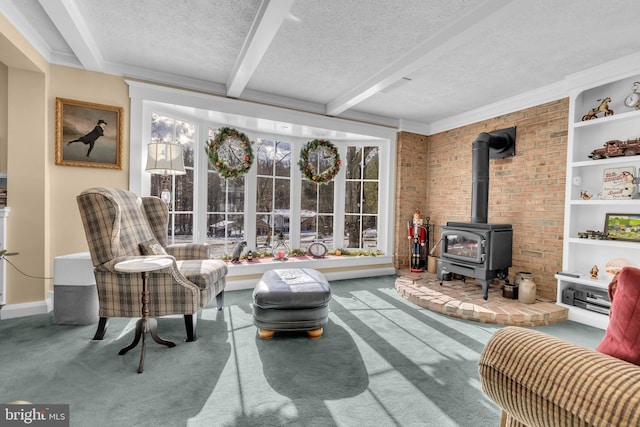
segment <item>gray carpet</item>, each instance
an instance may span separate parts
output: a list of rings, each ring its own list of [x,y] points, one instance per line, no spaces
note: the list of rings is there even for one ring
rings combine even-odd
[[[0,321],[0,402],[23,400],[41,404],[65,403],[70,405],[71,426],[437,426],[498,426],[501,412],[481,391],[477,373],[479,355],[490,336],[499,327],[454,319],[427,311],[404,300],[394,290],[395,276],[331,282],[333,295],[329,322],[321,340],[308,340],[305,333],[277,333],[272,340],[259,340],[251,316],[251,290],[228,292],[224,311],[216,311],[214,303],[203,311],[198,324],[198,341],[186,344],[182,317],[162,318],[158,320],[160,336],[178,344],[174,349],[158,345],[148,337],[144,374],[136,374],[140,352],[139,346],[122,357],[117,352],[132,341],[135,319],[111,319],[104,341],[91,341],[96,325],[76,326],[54,325],[49,314]],[[571,322],[536,329],[590,348],[595,348],[605,331]]]

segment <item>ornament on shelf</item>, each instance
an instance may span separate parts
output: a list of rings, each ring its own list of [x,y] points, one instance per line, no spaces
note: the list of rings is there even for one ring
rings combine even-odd
[[[637,110],[640,109],[640,93],[637,92],[640,88],[640,82],[634,82],[632,86],[632,92],[626,97],[624,102],[626,107],[632,108]]]
[[[598,99],[599,105],[589,110],[589,112],[582,117],[582,121],[590,120],[598,118],[598,113],[604,113],[604,117],[609,116],[614,114],[613,110],[609,108],[609,104],[613,100],[609,97],[602,99]]]
[[[581,190],[580,195],[583,200],[590,200],[593,196],[593,195],[589,193],[585,190]]]

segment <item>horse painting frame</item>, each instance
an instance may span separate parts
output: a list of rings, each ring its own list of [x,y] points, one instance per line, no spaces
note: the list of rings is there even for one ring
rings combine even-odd
[[[62,98],[56,98],[55,123],[55,165],[115,169],[122,169],[123,161],[123,135],[124,123],[122,107],[94,103]]]

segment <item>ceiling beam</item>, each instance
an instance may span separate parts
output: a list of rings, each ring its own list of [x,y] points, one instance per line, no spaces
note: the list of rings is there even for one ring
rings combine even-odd
[[[104,66],[104,61],[97,45],[92,35],[92,31],[89,29],[78,8],[75,0],[39,0],[40,4],[74,53],[80,63],[85,69],[95,71],[102,71]]]
[[[474,36],[469,30],[480,25],[486,25],[484,21],[515,0],[487,0],[460,17],[390,64],[372,76],[344,94],[326,104],[326,114],[330,116],[336,116],[400,80],[408,77],[412,73],[428,65],[441,52],[451,51],[453,46],[459,45],[461,38]]]
[[[284,20],[288,15],[294,0],[263,0],[259,10],[253,22],[227,83],[227,96],[237,98],[242,93]]]

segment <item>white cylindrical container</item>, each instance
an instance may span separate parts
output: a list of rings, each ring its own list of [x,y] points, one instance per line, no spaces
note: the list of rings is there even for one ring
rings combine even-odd
[[[527,277],[523,277],[518,286],[518,300],[520,303],[531,304],[535,303],[536,297],[536,285],[532,278]]]

